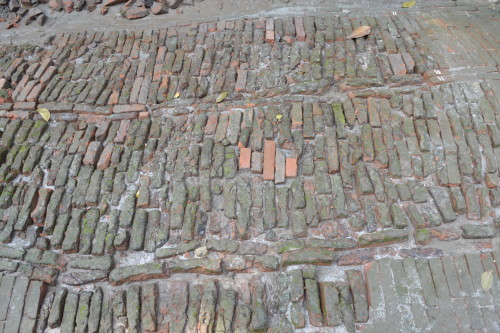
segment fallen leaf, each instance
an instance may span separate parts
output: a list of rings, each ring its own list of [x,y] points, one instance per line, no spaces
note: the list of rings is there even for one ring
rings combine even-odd
[[[35,111],[38,112],[40,114],[43,119],[47,122],[49,121],[51,116],[50,111],[46,108],[39,108]]]
[[[278,121],[282,119],[283,117],[283,115],[279,114],[276,116],[276,118]]]
[[[174,94],[174,99],[176,99],[180,96],[180,92],[176,92],[175,96]]]
[[[409,2],[405,2],[402,4],[402,8],[408,8],[413,7],[416,3],[416,1],[407,1]]]
[[[218,96],[216,100],[216,103],[220,103],[221,102],[227,97],[228,93],[229,92],[221,92]]]
[[[350,39],[354,39],[366,36],[366,35],[370,34],[371,30],[372,29],[368,26],[361,26],[354,30],[350,35],[345,38]]]
[[[481,274],[481,282],[482,288],[486,291],[487,291],[492,287],[493,281],[493,274],[492,270],[488,270],[490,271],[486,271]]]
[[[140,194],[140,191],[137,191],[135,196],[137,197],[135,198],[139,198]]]

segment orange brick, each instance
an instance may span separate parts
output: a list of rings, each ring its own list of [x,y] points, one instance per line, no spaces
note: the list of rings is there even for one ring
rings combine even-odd
[[[274,141],[270,140],[266,140],[265,142],[264,149],[264,158],[263,175],[263,179],[266,180],[274,180],[275,159],[276,151],[276,145]]]
[[[246,169],[250,169],[251,155],[251,149],[249,148],[240,148],[239,167],[240,170]]]
[[[390,64],[394,74],[395,75],[401,76],[406,74],[406,67],[402,59],[401,54],[389,54],[388,56]]]
[[[285,176],[288,178],[293,178],[297,177],[297,158],[286,158],[286,172]]]
[[[297,41],[305,41],[306,36],[305,33],[302,17],[295,17],[294,23],[295,22],[296,33],[296,37]]]

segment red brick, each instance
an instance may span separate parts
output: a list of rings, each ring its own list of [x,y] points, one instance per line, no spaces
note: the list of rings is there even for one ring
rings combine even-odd
[[[97,141],[102,141],[106,139],[109,129],[111,125],[111,121],[109,120],[108,120],[99,125],[95,133],[95,137]]]
[[[401,54],[388,54],[389,61],[394,75],[405,75],[406,73],[406,67],[402,59]]]
[[[406,66],[406,69],[407,73],[414,73],[415,63],[414,59],[413,58],[410,53],[406,52],[403,52],[402,55],[403,60]]]
[[[166,46],[162,46],[158,48],[158,50],[156,58],[156,64],[161,64],[163,67],[163,63],[167,50]]]
[[[289,178],[293,178],[297,177],[297,159],[296,157],[294,158],[286,158],[286,177]]]
[[[35,110],[36,104],[37,103],[31,102],[18,102],[14,104],[14,110],[31,111]]]
[[[101,124],[106,120],[106,116],[104,115],[86,114],[82,114],[78,115],[75,113],[71,114],[66,114],[71,120],[71,116],[78,116],[77,120],[81,123],[92,124]],[[50,117],[55,119],[53,120],[58,120],[53,117]]]
[[[114,139],[114,142],[117,143],[124,143],[125,139],[127,135],[127,131],[130,124],[130,120],[122,120],[120,124],[120,126]]]
[[[45,72],[49,66],[51,66],[54,64],[50,58],[46,58],[40,65],[40,66],[33,77],[35,80],[39,80]]]
[[[264,29],[266,25],[266,22],[264,18],[261,18],[255,21],[255,29]]]
[[[42,83],[40,83],[34,87],[28,95],[26,100],[29,102],[37,102],[40,95],[45,87],[46,86]]]
[[[112,154],[114,146],[111,142],[110,144],[106,145],[101,154],[98,161],[97,166],[100,169],[105,169],[109,167]]]
[[[108,99],[108,103],[106,104],[113,105],[114,105],[118,103],[119,101],[120,91],[114,90],[113,91]]]
[[[26,119],[29,117],[30,113],[29,111],[21,111],[15,110],[17,111],[11,111],[7,112],[5,116],[9,119]]]
[[[263,179],[266,180],[274,180],[275,173],[274,172],[275,168],[276,146],[275,142],[271,140],[267,140],[265,141],[264,150],[264,156],[263,175]]]
[[[143,112],[139,112],[139,114],[138,119],[143,120],[149,118],[149,113],[146,111],[141,111]]]
[[[11,64],[5,71],[3,74],[3,77],[7,79],[10,79],[12,74],[14,74],[15,70],[21,65],[24,60],[23,58],[16,58]]]
[[[294,21],[295,23],[296,33],[296,37],[297,41],[305,41],[306,36],[305,33],[302,17],[295,17]]]
[[[134,112],[141,112],[146,111],[146,107],[144,105],[140,104],[133,104],[131,105],[115,105],[113,108],[113,113],[117,113]]]
[[[274,43],[275,41],[274,24],[274,20],[271,18],[270,18],[266,20],[266,33],[265,38],[267,43]]]
[[[250,169],[251,163],[251,149],[249,148],[240,148],[239,167],[240,170],[243,170]]]
[[[131,90],[130,97],[130,102],[132,103],[136,103],[138,99],[142,84],[143,78],[144,77],[137,77],[134,82]]]
[[[55,66],[51,66],[47,68],[47,69],[44,73],[40,78],[40,82],[45,84],[49,84],[48,83],[56,73],[57,72],[57,68]]]
[[[213,112],[209,114],[206,126],[205,127],[205,131],[204,129],[205,134],[209,135],[213,135],[215,132],[217,127],[219,114],[215,112]]]
[[[83,160],[83,164],[86,165],[90,165],[94,166],[96,163],[101,150],[101,143],[98,141],[92,141],[88,146],[87,151]]]
[[[28,75],[24,75],[15,88],[12,94],[12,97],[15,101],[20,94],[29,80],[29,76]]]
[[[154,67],[153,82],[159,82],[161,80],[163,64],[156,64]]]
[[[32,81],[34,80],[30,81],[24,86],[24,88],[17,97],[16,99],[19,101],[26,101],[27,97],[36,84],[36,81]]]
[[[247,78],[247,70],[239,69],[238,71],[237,82],[236,80],[235,90],[236,92],[240,92],[245,90]]]
[[[339,252],[339,255],[337,263],[342,266],[361,265],[366,264],[374,260],[374,259],[377,254],[376,248],[370,248],[368,249],[363,249],[346,252]],[[365,266],[365,270],[370,268]]]

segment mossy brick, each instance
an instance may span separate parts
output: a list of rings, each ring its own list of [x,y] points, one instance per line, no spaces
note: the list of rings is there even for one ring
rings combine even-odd
[[[167,267],[162,263],[158,263],[154,262],[144,264],[134,265],[118,267],[112,270],[109,276],[109,280],[111,284],[116,285],[122,284],[126,282],[141,281],[158,278],[168,277],[168,272]]]
[[[409,238],[409,233],[407,230],[387,229],[371,233],[363,234],[358,237],[358,242],[360,246],[372,246],[374,245],[385,244],[403,242],[407,241]]]

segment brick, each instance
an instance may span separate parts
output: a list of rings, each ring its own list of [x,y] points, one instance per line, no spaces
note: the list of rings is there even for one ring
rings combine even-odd
[[[260,152],[252,152],[251,161],[251,172],[254,173],[258,173],[258,174],[262,173],[263,168],[262,161],[262,153]]]
[[[402,54],[402,58],[406,66],[406,72],[412,74],[410,73],[414,73],[415,65],[415,61],[411,55],[411,54],[407,52],[403,52]]]
[[[243,69],[239,69],[237,72],[237,79],[235,87],[235,92],[240,92],[245,91],[246,86],[247,76],[248,71]]]
[[[29,94],[36,84],[36,81],[32,81],[34,80],[27,82],[23,89],[17,97],[16,99],[19,101],[26,101],[27,98]]]
[[[219,115],[219,113],[215,112],[208,114],[208,119],[204,131],[206,135],[214,135],[217,127]]]
[[[124,143],[127,136],[128,132],[127,132],[131,122],[130,120],[122,120],[119,127],[115,137],[114,140],[115,143]]]
[[[89,144],[89,145],[85,156],[83,160],[83,164],[86,165],[95,165],[96,163],[102,148],[101,144],[102,143],[98,141],[94,141]]]
[[[39,84],[33,87],[33,88],[28,95],[26,99],[29,102],[37,102],[40,95],[45,87],[46,86],[42,83],[39,83]]]
[[[275,165],[275,184],[284,183],[285,179],[286,167],[286,158],[283,152],[279,151],[276,152]]]
[[[113,108],[113,113],[118,113],[137,112],[141,112],[146,111],[146,109],[145,105],[139,104],[132,104],[130,105],[115,105]]]
[[[303,21],[302,17],[295,17],[294,20],[295,25],[295,29],[296,37],[297,41],[305,41],[306,37],[304,27]]]
[[[40,82],[46,85],[47,85],[57,72],[57,67],[53,66],[51,66],[47,68],[47,69],[44,73],[40,78]],[[36,80],[36,77],[35,78]]]
[[[301,127],[303,122],[302,117],[302,104],[300,103],[293,103],[292,106],[291,112],[292,124],[292,128],[299,128]]]
[[[33,77],[35,80],[39,80],[44,74],[48,67],[53,65],[53,63],[52,59],[48,58],[45,58],[41,63]]]
[[[297,176],[297,159],[296,157],[294,158],[286,158],[286,170],[285,174],[286,178],[296,178]]]
[[[34,102],[15,102],[14,105],[13,109],[16,111],[34,111],[36,106],[36,103]]]
[[[274,43],[275,39],[274,26],[274,21],[272,18],[268,18],[266,21],[266,32],[265,37],[266,43]]]
[[[406,74],[406,68],[402,58],[400,54],[389,54],[388,56],[391,67],[394,74],[395,75],[401,76]]]
[[[263,179],[266,180],[274,180],[275,174],[275,168],[276,148],[276,144],[274,141],[270,140],[266,140],[264,146],[264,154],[263,175]]]
[[[239,167],[240,170],[243,170],[250,169],[251,165],[251,157],[252,153],[250,148],[240,148]]]

